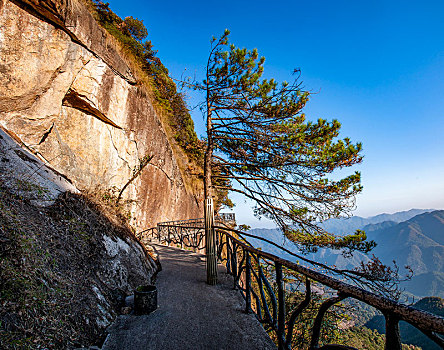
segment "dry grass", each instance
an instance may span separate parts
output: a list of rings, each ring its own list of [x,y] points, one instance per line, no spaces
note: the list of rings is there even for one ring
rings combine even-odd
[[[98,300],[91,287],[96,286],[101,292],[109,304],[106,310],[110,317],[116,316],[127,291],[121,289],[114,280],[107,277],[106,262],[109,258],[103,243],[103,234],[124,239],[132,234],[122,219],[118,208],[110,206],[105,210],[107,200],[98,203],[82,195],[64,194],[52,206],[45,208],[36,207],[27,200],[7,189],[0,183],[0,349],[69,349],[85,345],[100,344],[103,339],[104,329],[98,326],[97,319],[103,319],[104,315],[98,306]],[[128,272],[138,281],[140,272]],[[126,268],[130,271],[134,268],[129,264]]]

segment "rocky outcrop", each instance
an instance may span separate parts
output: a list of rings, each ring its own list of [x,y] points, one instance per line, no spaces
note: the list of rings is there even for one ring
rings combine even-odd
[[[125,189],[122,198],[131,203],[132,224],[140,229],[154,225],[159,221],[200,217],[201,194],[187,191],[184,180],[176,159],[180,154],[174,153],[161,123],[154,110],[146,89],[137,83],[126,61],[118,52],[118,46],[112,37],[97,24],[85,6],[76,0],[57,1],[53,0],[0,0],[0,123],[5,130],[21,142],[38,157],[72,181],[78,189],[122,189],[140,165],[140,160],[147,156],[154,156],[150,162],[136,179]]]
[[[78,193],[78,190],[73,186],[71,182],[52,169],[48,168],[41,160],[25,150],[0,128],[0,184],[12,192],[29,201],[33,204],[42,207],[53,205],[55,201],[60,194],[68,191],[74,193]]]
[[[49,172],[46,176],[34,176],[33,172],[20,179],[20,171],[38,163],[33,156],[23,150],[17,160],[14,154],[17,147],[14,151],[2,156],[2,162],[19,171],[18,177],[0,169],[0,292],[1,296],[0,311],[0,349],[73,349],[84,345],[99,344],[104,335],[104,330],[122,310],[125,298],[139,285],[151,284],[158,267],[148,253],[125,226],[120,223],[117,217],[103,214],[102,206],[81,195],[65,192],[52,201],[51,206],[35,206],[32,201],[48,199],[54,189],[63,189],[64,185],[62,181],[51,186],[51,192],[47,193],[35,181],[44,179],[50,181],[54,175]],[[22,181],[12,191],[9,182],[15,178]],[[42,175],[49,169],[41,168]]]

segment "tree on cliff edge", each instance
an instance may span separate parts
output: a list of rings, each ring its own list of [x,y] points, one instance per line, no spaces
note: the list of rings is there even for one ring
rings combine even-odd
[[[191,84],[193,88],[204,92],[207,96],[201,106],[206,117],[207,127],[207,146],[205,158],[205,198],[211,198],[216,188],[240,193],[256,202],[255,214],[265,216],[275,221],[287,237],[305,251],[314,251],[319,247],[342,248],[367,252],[374,246],[374,242],[367,242],[365,232],[359,231],[348,236],[338,237],[320,228],[317,222],[349,212],[354,206],[355,195],[361,191],[360,173],[356,172],[340,180],[331,180],[327,176],[337,169],[349,167],[362,161],[360,143],[353,144],[348,138],[338,139],[340,124],[336,119],[331,122],[320,119],[315,122],[307,121],[302,111],[309,98],[309,92],[303,91],[299,80],[300,70],[294,70],[294,82],[279,84],[272,79],[261,79],[265,58],[258,56],[257,51],[238,48],[228,42],[229,30],[218,39],[213,38],[206,69],[206,77],[203,82]]]

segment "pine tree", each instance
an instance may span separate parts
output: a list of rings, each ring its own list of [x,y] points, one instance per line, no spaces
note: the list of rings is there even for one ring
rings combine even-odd
[[[213,38],[206,69],[206,77],[203,82],[192,84],[195,89],[203,91],[206,95],[203,105],[207,123],[207,146],[205,158],[205,199],[213,196],[213,189],[228,190],[240,193],[256,203],[255,214],[265,216],[275,221],[287,237],[305,251],[315,251],[319,247],[345,248],[349,251],[358,250],[367,252],[374,246],[374,242],[367,242],[365,233],[361,230],[343,237],[338,237],[322,229],[319,225],[321,221],[349,213],[354,206],[354,197],[362,190],[360,173],[356,172],[339,180],[333,180],[328,178],[335,170],[355,165],[362,161],[362,143],[352,143],[348,138],[338,139],[341,124],[336,120],[329,122],[321,118],[314,122],[307,120],[302,110],[309,99],[310,93],[301,89],[300,70],[294,70],[294,82],[278,84],[274,79],[262,79],[265,59],[259,56],[257,51],[238,48],[228,42],[229,33],[227,29],[219,39]]]

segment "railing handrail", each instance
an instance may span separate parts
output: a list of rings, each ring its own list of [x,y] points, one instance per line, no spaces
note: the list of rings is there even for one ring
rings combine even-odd
[[[344,293],[348,296],[364,302],[382,311],[390,312],[396,315],[402,320],[413,323],[418,327],[418,322],[423,329],[434,332],[444,333],[444,318],[439,316],[398,302],[388,298],[349,284],[341,281],[335,278],[308,268],[277,256],[252,247],[234,237],[228,233],[224,231],[224,234],[229,235],[231,239],[249,251],[258,255],[260,255],[302,274],[320,283],[338,291]],[[226,231],[231,229],[224,228],[219,228]]]
[[[169,221],[161,222],[156,225],[161,226],[168,226],[173,225],[173,226],[177,224],[184,223],[201,222],[203,223],[204,222],[204,218],[198,218],[196,219],[178,220]]]
[[[318,282],[336,291],[341,298],[350,297],[363,302],[381,311],[386,317],[389,316],[401,321],[406,321],[424,333],[432,339],[437,339],[441,342],[441,338],[436,336],[434,333],[444,334],[444,318],[439,316],[401,303],[385,296],[379,295],[354,285],[339,280],[333,277],[296,263],[290,261],[254,247],[243,237],[246,236],[265,241],[302,260],[311,261],[293,253],[286,249],[269,240],[228,227],[214,226],[216,231],[227,236],[230,240],[250,253],[274,262],[276,266],[280,265],[303,275],[308,278]],[[198,222],[203,224],[203,219],[193,219],[189,220],[184,220],[164,222],[158,224],[159,227],[168,227],[177,229],[184,228],[192,230],[202,230],[202,226],[196,226],[190,225]],[[232,235],[240,235],[243,241]],[[320,264],[316,264],[324,268],[326,265]]]
[[[184,224],[191,223],[200,223],[204,224],[204,219],[203,217],[201,218],[192,219],[178,220],[174,220],[170,221],[160,222],[156,225],[161,226],[167,226]],[[220,213],[215,216],[216,223],[218,221],[227,221],[225,218],[228,217],[233,217],[234,219],[234,213]],[[147,231],[145,230],[140,233]],[[228,221],[232,221],[231,219]]]
[[[229,236],[235,242],[250,252],[264,257],[302,274],[333,289],[346,294],[351,297],[361,301],[382,311],[393,313],[401,319],[412,324],[418,325],[426,331],[444,333],[444,318],[436,315],[398,302],[393,300],[339,280],[335,278],[282,258],[270,253],[257,249],[233,236],[225,231],[231,231],[235,233],[260,238],[260,237],[248,234],[244,232],[226,227],[216,226],[214,228]],[[266,240],[268,242],[290,253],[291,252],[279,246],[273,242]],[[201,227],[196,227],[188,226],[189,229],[198,229]],[[180,227],[180,225],[170,225],[173,226]]]
[[[221,218],[222,220],[229,221],[235,221],[235,213],[218,213],[216,216],[216,218]]]

